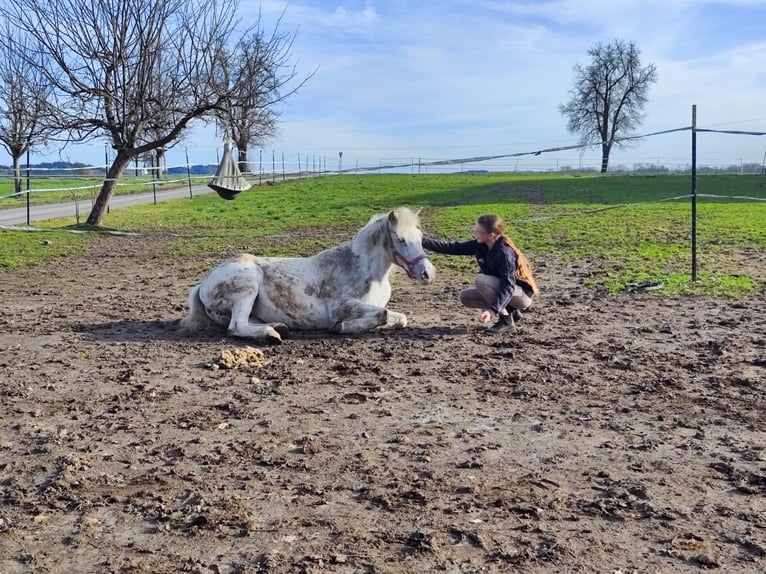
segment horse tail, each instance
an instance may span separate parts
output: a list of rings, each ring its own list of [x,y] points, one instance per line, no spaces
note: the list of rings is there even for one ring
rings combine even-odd
[[[190,291],[188,299],[189,314],[181,320],[178,325],[178,330],[184,334],[189,334],[198,332],[204,329],[210,324],[210,320],[207,315],[203,304],[199,296],[200,285],[197,285]]]

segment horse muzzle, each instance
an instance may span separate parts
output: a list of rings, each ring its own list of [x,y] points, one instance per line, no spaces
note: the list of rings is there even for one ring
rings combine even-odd
[[[433,283],[436,273],[435,268],[428,258],[426,258],[418,262],[409,273],[411,277],[417,280],[420,284],[427,285]]]
[[[435,268],[426,255],[422,254],[410,260],[398,252],[394,251],[394,262],[403,269],[405,270],[409,277],[416,280],[420,283],[425,285],[432,283],[435,277]]]

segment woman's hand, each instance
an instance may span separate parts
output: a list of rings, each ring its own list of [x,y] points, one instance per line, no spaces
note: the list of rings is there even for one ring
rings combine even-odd
[[[492,314],[488,310],[484,310],[479,317],[479,322],[484,324],[488,323],[491,319],[492,318]]]

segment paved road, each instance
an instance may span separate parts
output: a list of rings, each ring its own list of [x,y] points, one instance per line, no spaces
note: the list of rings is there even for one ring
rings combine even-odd
[[[73,202],[43,205],[30,205],[30,222],[66,217],[75,217],[79,206],[80,221],[84,222],[91,210],[91,200],[82,200],[77,203]],[[111,199],[109,209],[118,209],[124,207],[141,204],[153,203],[155,198],[152,192],[138,194],[115,196]],[[27,212],[26,203],[21,207],[5,209],[0,209],[0,225],[27,225]],[[189,186],[181,188],[168,190],[156,191],[157,202],[161,201],[185,197],[189,197]],[[214,192],[205,185],[192,186],[192,195],[196,196]]]

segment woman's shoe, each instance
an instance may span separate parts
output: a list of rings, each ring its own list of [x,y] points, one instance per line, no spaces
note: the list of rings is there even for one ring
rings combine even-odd
[[[497,322],[493,326],[488,329],[489,332],[497,334],[506,332],[515,329],[515,323],[513,318],[510,314],[508,315],[500,315]]]

